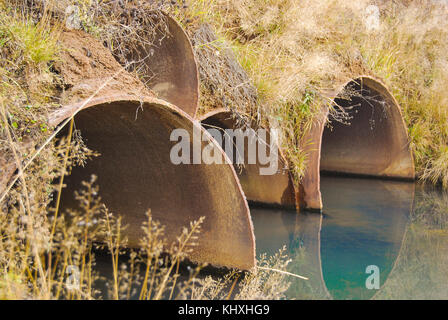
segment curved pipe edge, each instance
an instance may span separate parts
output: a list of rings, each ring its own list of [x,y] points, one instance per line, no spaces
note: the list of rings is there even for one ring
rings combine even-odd
[[[205,131],[185,113],[174,106],[159,99],[149,97],[141,100],[130,97],[113,96],[93,99],[86,105],[69,105],[53,116],[50,123],[56,124],[73,115],[76,109],[75,123],[89,147],[102,155],[88,162],[85,168],[75,168],[66,180],[71,189],[64,190],[63,199],[70,199],[71,192],[92,174],[97,174],[102,197],[107,207],[113,212],[124,215],[123,220],[130,226],[125,232],[131,247],[138,246],[143,235],[141,227],[146,218],[145,213],[150,208],[152,217],[165,226],[165,235],[169,241],[175,241],[181,230],[191,222],[205,216],[197,244],[188,256],[191,261],[211,263],[216,266],[232,267],[247,270],[255,266],[255,243],[252,223],[248,206],[234,170],[228,161],[223,165],[174,165],[170,160],[170,150],[175,143],[170,141],[170,135],[173,129],[184,129],[192,136],[194,128]],[[214,143],[216,152],[220,152],[225,156],[220,146]],[[65,206],[73,205],[72,201],[66,200]]]
[[[279,148],[278,156],[277,172],[272,175],[260,175],[260,169],[263,165],[258,162],[258,157],[256,164],[248,164],[247,157],[247,151],[252,148],[248,145],[250,139],[245,139],[245,157],[244,166],[235,165],[235,168],[248,201],[255,206],[292,209],[296,209],[296,193],[292,177],[289,171],[288,163]],[[230,129],[244,129],[230,111],[223,109],[217,109],[203,115],[200,120],[205,129],[216,128],[222,132],[222,140],[224,148],[224,132],[221,130]],[[267,144],[269,145],[269,136],[267,136]],[[237,153],[234,149],[233,154]]]
[[[81,181],[89,180],[92,173],[97,175],[102,200],[112,213],[123,215],[123,222],[129,226],[124,231],[129,247],[139,247],[144,234],[141,226],[147,219],[145,214],[149,208],[153,218],[165,226],[165,235],[168,242],[176,241],[183,227],[188,227],[190,222],[205,216],[197,244],[188,255],[190,261],[246,270],[250,270],[256,265],[255,252],[255,239],[248,205],[234,169],[222,150],[197,122],[193,121],[188,115],[174,106],[159,99],[150,97],[142,99],[126,95],[114,95],[95,98],[83,102],[65,106],[50,116],[49,123],[53,126],[59,125],[71,116],[75,116],[75,123],[89,147],[102,155],[88,162],[85,168],[73,168],[71,175],[66,177],[65,182],[68,187],[63,190],[62,208],[77,208],[72,192],[81,188]],[[184,129],[192,134],[194,128],[201,131],[214,144],[216,152],[221,152],[226,162],[222,165],[175,165],[170,162],[170,150],[174,142],[170,142],[170,132],[176,128]],[[4,181],[11,181],[14,170],[8,170],[10,176]]]
[[[321,171],[335,174],[364,176],[408,180],[414,180],[415,174],[413,156],[409,146],[409,140],[406,126],[398,103],[384,84],[375,78],[368,76],[360,76],[344,84],[332,100],[345,104],[358,110],[353,115],[350,125],[338,124],[333,124],[333,129],[326,128],[329,115],[329,106],[323,107],[321,113],[316,119],[311,129],[305,137],[302,143],[304,149],[308,154],[308,167],[299,187],[300,210],[321,211],[323,206],[320,188],[320,181]],[[338,98],[349,85],[361,88],[361,96],[353,98],[349,101]],[[364,108],[356,107],[357,103]],[[371,109],[365,107],[370,105]]]

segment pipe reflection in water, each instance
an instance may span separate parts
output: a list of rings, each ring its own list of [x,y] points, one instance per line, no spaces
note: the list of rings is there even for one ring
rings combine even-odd
[[[329,295],[325,287],[321,271],[320,248],[320,232],[322,221],[322,215],[319,213],[304,213],[297,214],[296,211],[262,209],[254,208],[251,211],[256,239],[256,244],[257,254],[266,253],[268,256],[276,254],[281,247],[286,246],[288,256],[291,260],[287,271],[307,277],[307,281],[296,279],[291,279],[291,285],[286,294],[289,299],[328,299]]]
[[[394,265],[400,250],[408,222],[414,195],[414,184],[405,182],[377,180],[326,177],[322,182],[322,193],[325,207],[321,237],[322,270],[326,286],[334,299],[367,299],[372,297],[378,290],[366,288],[366,279],[370,276],[366,272],[366,268],[371,265],[378,267],[379,271],[379,284],[383,285]]]
[[[309,281],[291,280],[291,287],[288,292],[288,298],[303,299],[323,299],[327,298],[344,299],[369,299],[379,290],[370,290],[366,288],[366,266],[377,265],[380,271],[380,284],[383,285],[394,265],[399,252],[408,223],[414,195],[414,184],[405,182],[363,179],[324,177],[322,181],[322,192],[325,209],[323,215],[312,213],[302,213],[298,215],[293,212],[281,211],[276,213],[272,210],[252,210],[258,254],[265,252],[269,254],[275,253],[282,245],[286,245],[291,259],[288,271],[309,277]]]

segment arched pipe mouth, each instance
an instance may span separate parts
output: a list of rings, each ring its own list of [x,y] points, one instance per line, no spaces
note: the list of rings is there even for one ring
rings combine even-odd
[[[145,214],[150,208],[152,217],[165,225],[165,234],[168,241],[175,241],[184,226],[188,226],[190,222],[204,216],[205,218],[197,245],[189,255],[191,261],[247,270],[255,266],[255,244],[252,221],[247,203],[234,169],[220,147],[204,129],[184,112],[176,107],[160,99],[149,97],[141,99],[132,96],[115,95],[95,98],[87,102],[68,105],[51,116],[49,122],[56,126],[75,114],[75,128],[80,131],[87,146],[102,155],[88,162],[84,168],[75,167],[65,181],[68,187],[64,189],[62,196],[62,208],[73,208],[77,206],[72,193],[81,187],[81,182],[88,180],[91,174],[97,175],[102,200],[111,212],[122,215],[125,223],[129,226],[125,231],[129,247],[138,247],[143,236],[142,223],[147,220]],[[173,129],[181,129],[192,135],[194,130],[198,130],[208,137],[208,143],[213,145],[215,152],[221,153],[226,162],[221,165],[209,164],[172,164],[170,153],[175,142],[169,140]]]
[[[260,168],[267,166],[260,163],[259,159],[254,163],[249,163],[248,158],[248,154],[250,150],[258,150],[260,142],[267,145],[267,153],[271,152],[270,130],[266,130],[266,138],[264,142],[259,136],[254,141],[246,137],[244,141],[244,163],[241,165],[236,164],[236,159],[232,159],[243,189],[251,206],[273,208],[296,209],[296,193],[292,177],[290,172],[288,163],[281,150],[275,144],[274,147],[278,149],[278,154],[275,173],[267,175],[260,174]],[[225,130],[239,129],[243,130],[252,129],[256,130],[265,128],[258,128],[255,126],[250,126],[241,122],[233,115],[231,111],[224,109],[217,109],[205,114],[199,119],[205,129],[218,129],[221,134],[221,141],[224,149],[228,147],[225,143],[226,138],[229,137]],[[234,143],[232,153],[234,156],[237,151]]]
[[[320,174],[351,176],[360,176],[372,178],[408,180],[414,180],[415,174],[413,156],[409,146],[409,140],[405,123],[403,119],[399,105],[385,85],[378,80],[368,76],[361,76],[344,84],[332,100],[345,112],[344,124],[331,118],[330,106],[325,106],[305,139],[305,150],[308,154],[308,167],[300,186],[300,207],[305,210],[320,211],[323,207],[320,190]]]
[[[48,123],[62,133],[67,123],[74,117],[75,128],[79,130],[87,146],[101,155],[88,162],[84,168],[77,167],[63,180],[67,187],[63,191],[61,209],[78,208],[73,192],[81,188],[81,182],[90,180],[92,174],[96,174],[101,197],[107,208],[115,214],[123,216],[123,222],[129,226],[124,232],[130,247],[138,247],[143,236],[142,224],[147,220],[146,213],[150,210],[153,218],[165,226],[165,235],[168,242],[176,241],[183,228],[201,217],[205,217],[197,245],[188,256],[191,261],[246,270],[255,267],[255,245],[252,222],[247,202],[234,169],[222,149],[200,125],[192,119],[197,110],[198,84],[197,69],[190,42],[180,26],[171,18],[166,16],[170,35],[156,47],[143,48],[154,52],[150,59],[145,60],[154,73],[152,88],[169,101],[156,98],[136,79],[132,75],[121,69],[108,50],[87,34],[80,32],[65,33],[64,46],[72,52],[61,60],[59,68],[71,85],[86,88],[81,94],[73,89],[66,100],[66,104],[49,116]],[[198,131],[204,139],[200,143],[201,149],[211,146],[214,153],[221,155],[224,160],[223,164],[174,164],[170,153],[176,143],[170,136],[176,128],[191,136]],[[0,179],[0,183],[11,181],[15,168],[7,163],[4,167],[8,177]],[[157,84],[169,83],[167,91],[157,90]],[[86,71],[76,73],[78,64],[82,64]],[[90,56],[83,51],[91,51]],[[95,86],[85,86],[87,82]],[[179,103],[179,108],[171,103]],[[191,148],[191,140],[186,146]]]

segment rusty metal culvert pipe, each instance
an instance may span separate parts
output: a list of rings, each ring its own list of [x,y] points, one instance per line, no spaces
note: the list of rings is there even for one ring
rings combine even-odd
[[[296,194],[293,182],[287,162],[280,149],[278,155],[277,173],[270,175],[260,175],[260,167],[266,167],[258,162],[255,164],[248,164],[247,160],[248,156],[247,151],[253,148],[247,144],[256,143],[246,137],[245,142],[244,166],[234,165],[245,194],[250,203],[257,206],[272,207],[279,207],[289,209],[296,209]],[[244,130],[245,128],[238,124],[236,119],[232,112],[224,109],[217,109],[202,116],[200,120],[205,129],[213,128],[226,129],[240,129]],[[225,132],[221,130],[223,145],[225,140]],[[270,142],[270,138],[267,134],[266,143],[269,146]],[[236,151],[234,148],[233,152],[234,158],[236,157]],[[230,160],[236,163],[235,158]],[[269,153],[269,147],[267,148]]]
[[[345,110],[349,118],[345,123],[331,121],[330,126],[326,126],[330,114],[329,108],[325,107],[304,140],[305,149],[308,153],[308,167],[300,185],[300,203],[301,209],[321,211],[322,205],[320,186],[320,174],[330,174],[360,176],[408,180],[414,180],[415,174],[413,156],[409,146],[409,141],[406,127],[398,104],[386,86],[376,79],[368,76],[361,76],[346,83],[333,98],[336,103]],[[341,97],[354,92],[350,99]]]
[[[177,48],[191,49],[187,38],[181,39],[181,46],[173,49],[174,57],[160,63],[166,66],[172,63],[169,70],[162,68],[160,75],[165,71],[170,74],[166,81],[176,78],[186,68],[193,72],[192,81],[181,80],[189,85],[181,89],[176,81],[165,98],[173,100],[176,89],[184,111],[170,103],[154,97],[152,92],[119,65],[110,52],[95,39],[83,32],[63,30],[60,41],[64,48],[60,61],[54,65],[67,87],[61,95],[62,107],[49,115],[49,126],[56,126],[67,123],[67,119],[74,116],[75,128],[80,131],[87,146],[102,155],[87,162],[86,167],[75,167],[64,182],[67,186],[63,191],[61,209],[77,207],[73,192],[81,188],[81,181],[89,180],[92,174],[97,175],[101,199],[111,212],[123,216],[123,222],[129,226],[125,231],[129,247],[138,247],[143,234],[142,225],[147,219],[145,214],[150,208],[153,219],[165,226],[165,234],[169,242],[173,241],[191,221],[205,217],[198,244],[188,256],[191,261],[247,270],[255,266],[255,245],[252,222],[247,202],[234,169],[221,149],[208,134],[189,114],[194,115],[197,105],[196,65],[193,57],[186,62],[189,67],[175,68],[177,63],[183,66],[182,61],[177,61],[183,54]],[[191,135],[195,127],[213,142],[214,152],[222,155],[226,162],[222,165],[174,165],[170,158],[170,151],[175,142],[169,141],[172,129],[184,129]],[[8,162],[5,166],[8,176],[0,182],[5,185],[11,180],[16,167]],[[168,17],[169,24],[173,26],[174,20]],[[173,27],[172,34],[176,35],[177,29]],[[210,144],[203,140],[203,147]]]
[[[128,57],[128,61],[143,61],[143,76],[142,81],[162,99],[177,106],[189,115],[194,118],[198,107],[199,89],[199,79],[197,66],[192,46],[189,38],[183,29],[173,18],[166,14],[157,12],[156,17],[162,19],[166,28],[156,28],[154,39],[150,42],[140,44],[135,48],[130,49]]]
[[[194,127],[204,130],[186,114],[174,106],[155,98],[150,97],[140,100],[127,96],[112,96],[92,99],[88,104],[67,105],[50,119],[52,126],[62,122],[73,114],[77,109],[83,108],[75,117],[75,124],[89,148],[98,152],[102,155],[89,161],[84,168],[80,167],[73,168],[71,175],[66,177],[65,182],[68,187],[64,189],[62,196],[62,207],[66,209],[78,206],[72,193],[81,188],[81,182],[89,180],[92,174],[97,175],[102,200],[111,212],[122,215],[124,223],[130,226],[125,231],[129,247],[138,247],[143,234],[142,225],[146,218],[145,213],[150,208],[153,219],[160,221],[166,227],[165,232],[168,241],[175,241],[181,230],[191,222],[205,216],[198,244],[188,256],[192,261],[210,263],[216,266],[233,267],[246,270],[255,266],[255,246],[253,228],[248,206],[233,167],[229,164],[219,165],[175,165],[170,160],[170,151],[175,142],[170,142],[170,135],[173,129],[184,129],[192,136]],[[224,152],[216,143],[214,152]],[[203,142],[203,147],[209,143]]]

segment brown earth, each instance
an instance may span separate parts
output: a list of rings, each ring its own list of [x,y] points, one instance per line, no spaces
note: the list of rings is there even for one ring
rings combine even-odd
[[[118,94],[127,94],[138,97],[149,96],[154,96],[153,92],[134,76],[125,70],[114,58],[108,49],[103,46],[100,42],[84,32],[73,30],[71,31],[63,31],[60,38],[63,49],[60,56],[60,60],[55,63],[55,69],[61,75],[65,88],[61,96],[61,103],[64,105],[79,102],[93,95],[100,96]]]

